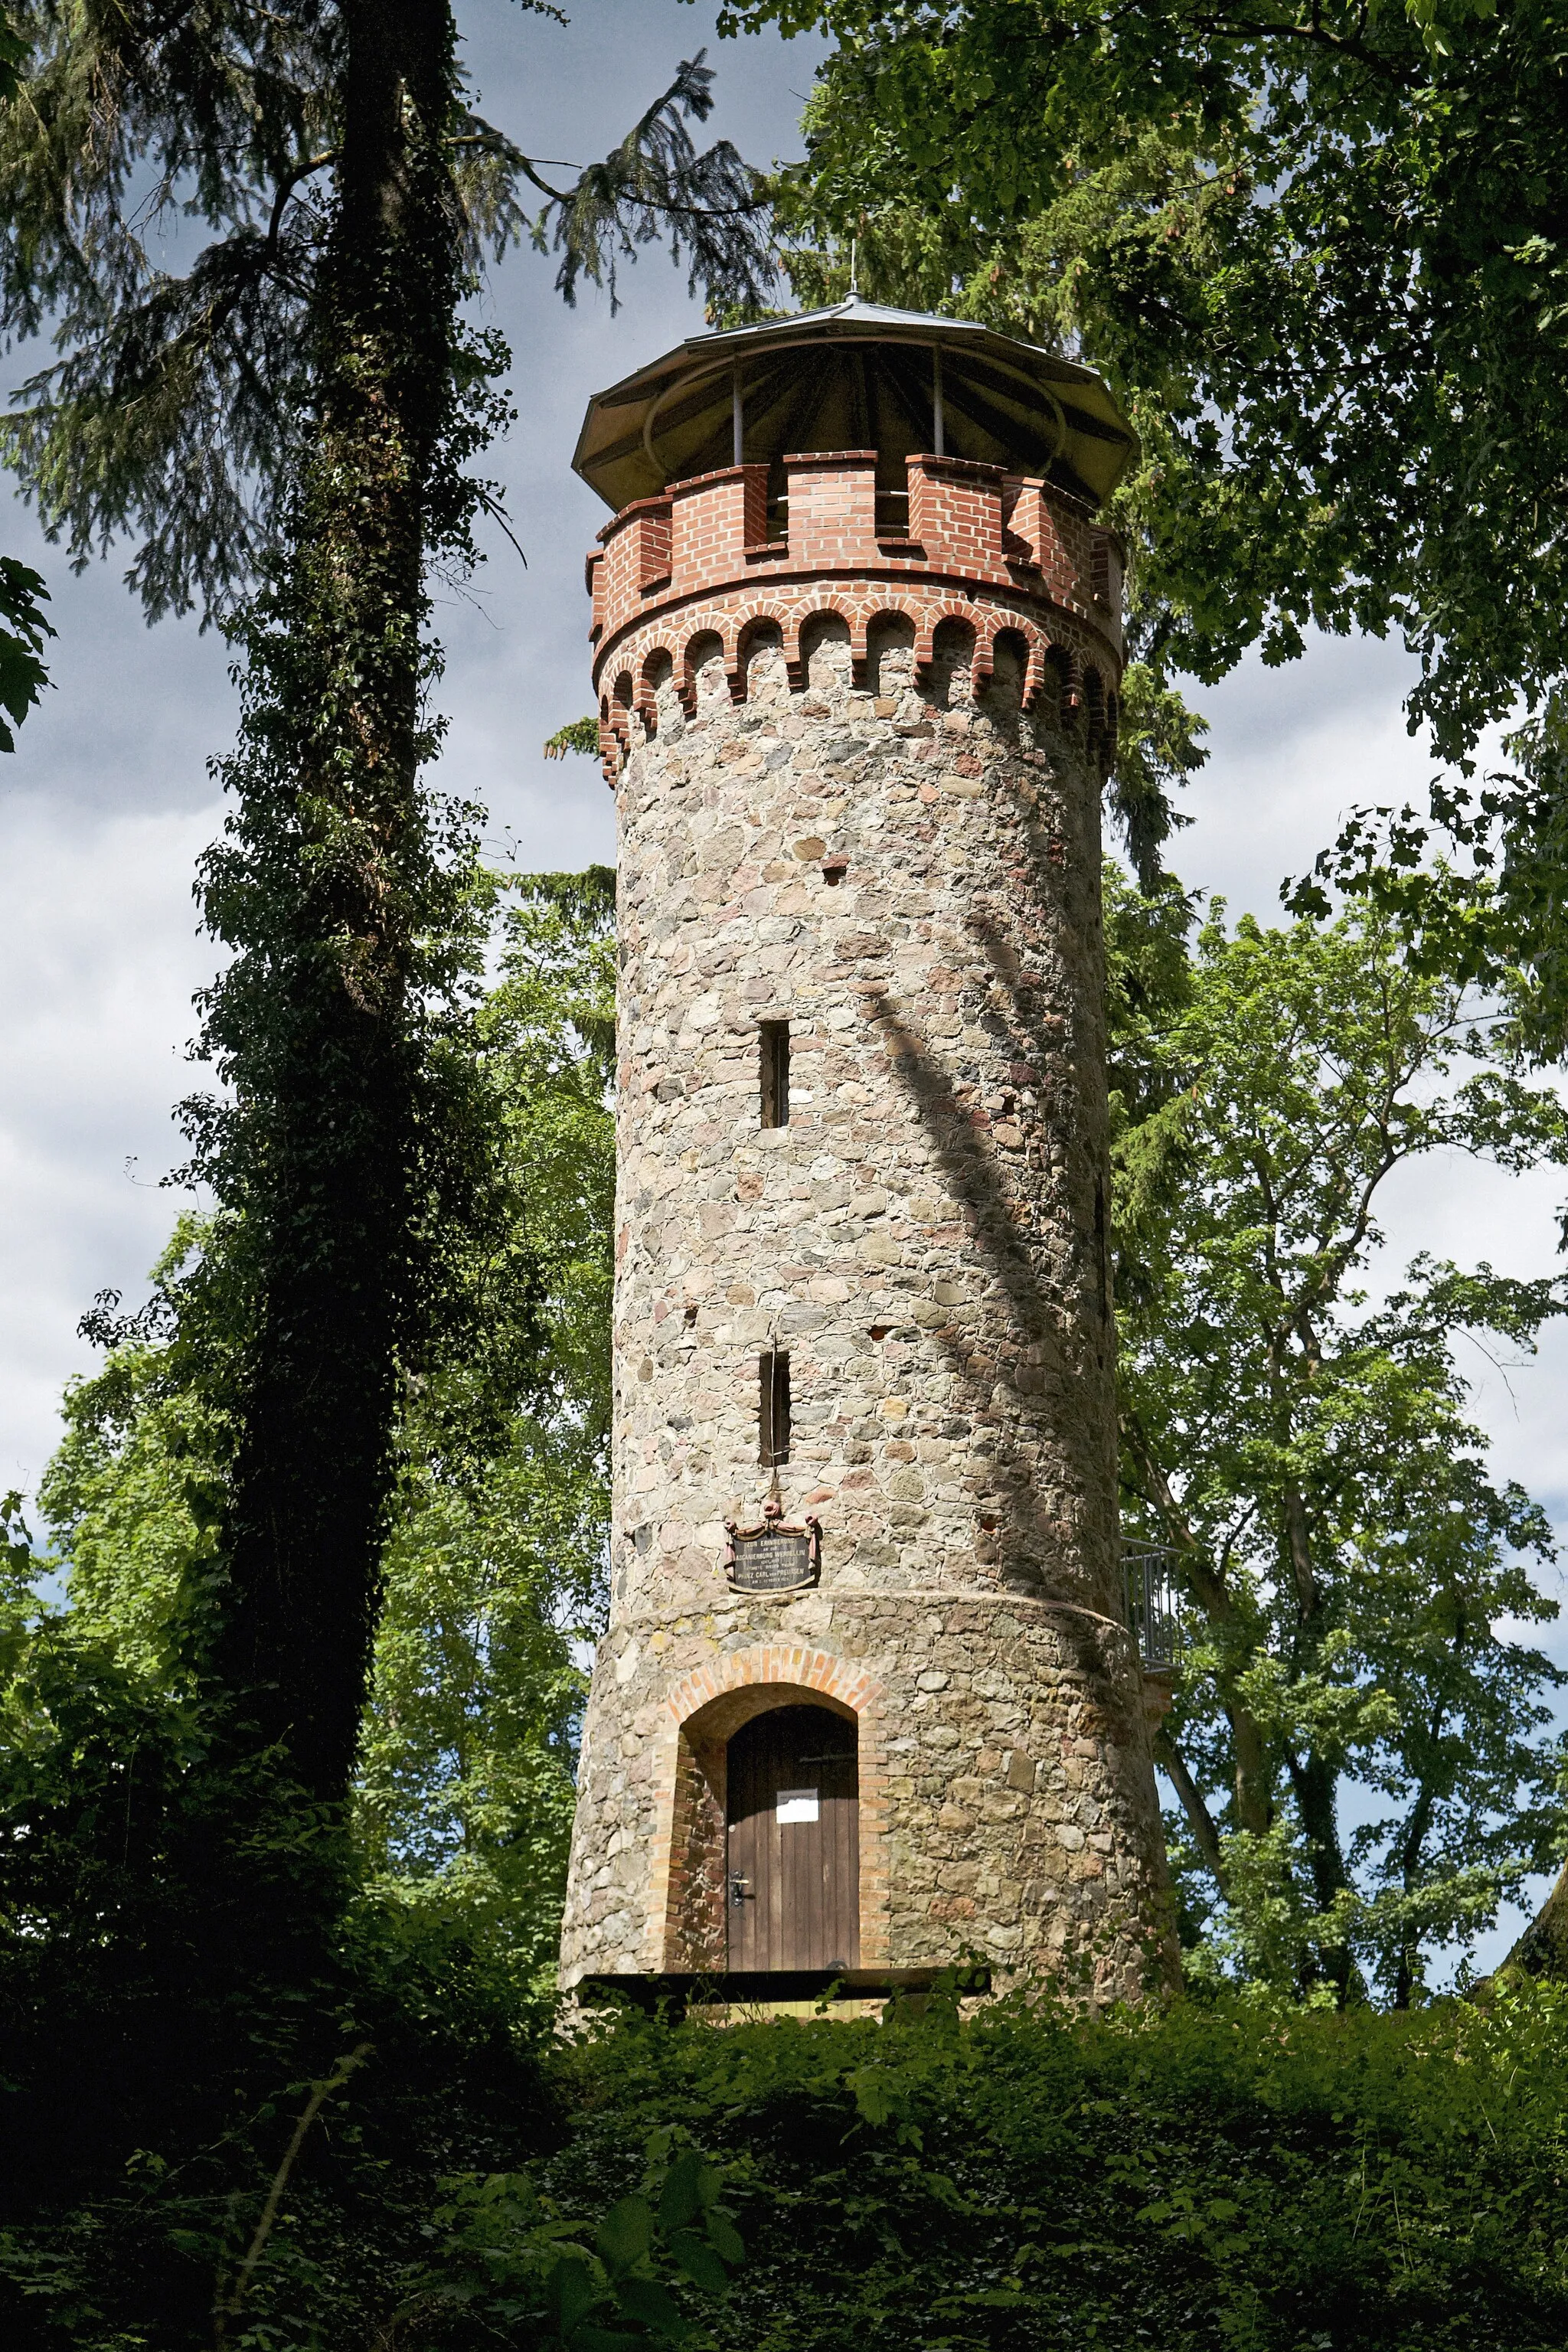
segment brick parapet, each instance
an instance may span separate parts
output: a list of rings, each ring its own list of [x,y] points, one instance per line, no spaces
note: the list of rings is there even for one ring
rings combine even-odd
[[[1005,564],[1003,539],[1004,468],[970,461],[931,456],[917,456],[908,461],[910,538],[925,551],[927,560],[951,575],[993,583],[1010,576]]]
[[[876,568],[881,559],[877,538],[875,450],[800,454],[784,458],[788,506],[787,562],[790,572],[805,570],[815,577]],[[754,551],[777,562],[781,551],[772,547]]]
[[[743,571],[747,551],[766,538],[767,468],[763,466],[738,466],[672,486],[668,495],[670,509],[670,570],[667,593],[670,601],[702,594],[716,577],[733,577]],[[656,589],[651,601],[660,601]]]
[[[594,596],[595,680],[600,688],[625,659],[625,639],[653,618],[673,625],[692,604],[777,593],[796,604],[810,586],[828,592],[840,582],[858,581],[868,593],[994,590],[1053,642],[1074,642],[1079,656],[1117,685],[1122,660],[1120,602],[1096,591],[1114,572],[1120,588],[1120,545],[1078,500],[1050,484],[1007,475],[1002,467],[925,454],[908,462],[910,516],[908,533],[878,536],[875,451],[794,454],[783,460],[790,496],[788,539],[767,539],[766,469],[759,465],[731,467],[698,477],[625,509],[600,532],[601,554],[589,560]]]

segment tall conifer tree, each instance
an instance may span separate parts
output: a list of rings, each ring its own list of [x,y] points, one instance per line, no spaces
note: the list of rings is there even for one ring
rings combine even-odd
[[[664,232],[715,302],[757,299],[768,265],[752,177],[726,142],[698,154],[687,126],[710,111],[710,73],[695,59],[607,159],[563,189],[467,105],[448,0],[299,0],[285,5],[34,1],[19,19],[32,58],[21,93],[0,113],[0,320],[13,336],[53,331],[61,356],[30,383],[7,448],[47,528],[81,562],[127,531],[139,539],[128,578],[152,614],[195,607],[226,622],[242,657],[242,735],[223,770],[234,813],[202,876],[207,924],[234,953],[205,1003],[205,1048],[226,1090],[187,1107],[196,1171],[216,1192],[226,1247],[189,1300],[212,1330],[237,1439],[217,1564],[201,1610],[204,1660],[247,1744],[277,1748],[309,1792],[335,1804],[347,1789],[364,1697],[400,1377],[416,1359],[439,1289],[444,1228],[483,1214],[486,1144],[465,1116],[461,1055],[452,1051],[472,861],[464,814],[435,803],[419,779],[439,734],[426,704],[440,662],[428,628],[428,571],[470,562],[473,515],[492,495],[467,469],[504,409],[495,383],[507,354],[462,322],[483,240],[500,252],[529,229],[524,195],[543,194],[535,236],[554,239],[563,295]],[[174,214],[212,233],[182,276],[157,266],[147,225]]]

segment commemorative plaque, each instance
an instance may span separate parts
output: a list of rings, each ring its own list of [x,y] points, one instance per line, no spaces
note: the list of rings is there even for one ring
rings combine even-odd
[[[783,1523],[780,1506],[771,1501],[764,1508],[764,1521],[759,1526],[743,1529],[733,1521],[725,1522],[730,1549],[724,1563],[728,1580],[737,1590],[763,1593],[784,1593],[807,1589],[817,1582],[820,1570],[821,1539],[820,1523],[809,1516],[800,1527]]]

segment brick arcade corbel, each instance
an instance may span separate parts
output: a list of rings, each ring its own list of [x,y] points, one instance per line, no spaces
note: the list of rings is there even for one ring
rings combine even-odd
[[[1050,642],[1042,631],[1031,625],[1027,631],[1029,651],[1021,698],[1022,709],[1029,715],[1037,708],[1045,688]]]
[[[805,644],[806,634],[815,622],[826,618],[842,623],[849,634],[852,654],[855,641],[856,607],[840,594],[816,593],[795,613],[792,625],[785,636],[785,656],[791,691],[807,691],[811,647]]]
[[[787,645],[793,625],[787,608],[774,600],[766,600],[760,603],[748,602],[737,622],[736,636],[739,690],[733,695],[737,702],[746,699],[749,689],[749,667],[758,637],[763,630],[776,629],[781,642],[786,648],[785,658],[788,663]]]
[[[745,621],[737,614],[732,612],[725,614],[721,631],[726,681],[731,702],[737,706],[746,700],[746,686],[742,651]]]
[[[943,623],[950,620],[961,625],[973,633],[978,648],[982,622],[978,616],[978,609],[973,602],[954,597],[944,597],[939,604],[925,605],[923,617],[917,633],[913,659],[917,683],[928,682],[935,659],[935,638]]]
[[[637,665],[634,708],[650,740],[657,736],[658,720],[658,696],[659,680],[655,675],[656,665],[668,664],[672,677],[675,666],[673,656],[663,639],[656,639],[654,643],[643,648]]]
[[[920,617],[908,598],[874,597],[857,607],[856,615],[851,624],[851,653],[856,684],[864,690],[870,686],[870,643],[872,635],[883,623],[895,622],[906,625],[918,637]]]

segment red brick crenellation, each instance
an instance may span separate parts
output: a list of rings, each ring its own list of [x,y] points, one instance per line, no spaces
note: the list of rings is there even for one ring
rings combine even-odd
[[[596,683],[603,690],[623,664],[625,638],[653,617],[740,589],[798,591],[800,583],[855,578],[918,586],[989,587],[1041,622],[1049,643],[1067,636],[1114,688],[1121,667],[1121,547],[1081,502],[1049,483],[1008,475],[1003,467],[932,455],[910,457],[908,530],[879,533],[874,450],[798,453],[784,459],[788,501],[788,538],[768,539],[767,467],[745,464],[697,477],[626,508],[599,533],[600,550],[588,558]]]
[[[1013,577],[1005,556],[1003,520],[1004,496],[1007,478],[1002,468],[953,458],[921,455],[909,460],[910,536],[931,564],[963,578],[994,582]]]
[[[788,504],[788,541],[753,551],[752,571],[767,561],[784,576],[803,569],[815,574],[877,570],[882,562],[876,529],[876,451],[866,450],[800,454],[784,459]]]

